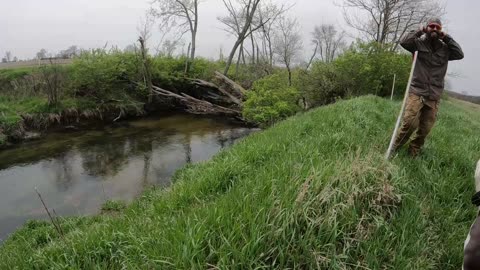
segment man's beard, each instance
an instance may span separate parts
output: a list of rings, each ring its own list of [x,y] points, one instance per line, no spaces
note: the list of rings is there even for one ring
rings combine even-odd
[[[433,31],[428,33],[427,34],[428,39],[433,40],[438,40],[440,36],[440,35],[437,31]]]

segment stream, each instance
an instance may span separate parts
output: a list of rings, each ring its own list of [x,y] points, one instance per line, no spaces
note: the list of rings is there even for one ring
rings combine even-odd
[[[169,186],[172,174],[187,163],[193,163],[209,159],[223,148],[231,146],[239,139],[248,135],[255,130],[214,119],[181,114],[161,117],[150,117],[137,120],[122,122],[116,125],[66,133],[51,133],[39,140],[21,144],[7,150],[0,150],[0,243],[29,219],[47,219],[48,217],[35,189],[39,191],[49,209],[53,208],[59,216],[90,215],[99,213],[102,204],[107,200],[121,200],[130,202],[147,188],[152,186],[163,187]]]

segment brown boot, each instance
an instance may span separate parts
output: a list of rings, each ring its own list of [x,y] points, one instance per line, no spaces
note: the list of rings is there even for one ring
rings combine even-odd
[[[411,145],[410,145],[408,149],[408,152],[411,157],[416,158],[420,153],[420,148],[417,148]]]

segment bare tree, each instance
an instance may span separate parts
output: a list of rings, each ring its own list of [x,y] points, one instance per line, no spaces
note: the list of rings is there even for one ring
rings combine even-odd
[[[392,45],[391,50],[397,50],[401,36],[411,29],[417,28],[420,23],[423,23],[431,17],[442,17],[445,13],[444,9],[437,0],[343,0],[344,16],[348,25],[359,31],[362,35],[370,41],[375,41],[383,45],[390,43]],[[360,10],[360,14],[355,12]],[[348,12],[353,9],[354,12]]]
[[[165,39],[160,42],[156,49],[156,54],[159,55],[168,57],[172,57],[177,49],[182,45],[182,41],[180,40]]]
[[[296,19],[287,18],[282,16],[278,22],[278,32],[274,36],[274,47],[273,45],[274,52],[280,62],[286,66],[288,73],[289,85],[292,86],[292,79],[291,72],[292,66],[294,62],[298,58],[303,47],[301,37],[299,33],[299,27],[298,23]]]
[[[142,75],[144,80],[144,84],[147,88],[149,94],[148,99],[148,103],[152,103],[153,93],[153,89],[152,85],[153,85],[151,77],[151,65],[150,60],[148,56],[147,42],[151,36],[151,30],[154,23],[154,20],[148,13],[140,23],[140,25],[137,29],[139,33],[139,38],[138,40],[140,44],[140,55],[142,62]]]
[[[199,17],[198,8],[199,0],[154,0],[152,5],[157,6],[152,8],[152,12],[156,17],[160,18],[162,25],[170,25],[179,27],[183,34],[190,31],[191,38],[189,56],[190,61],[193,61],[195,57],[196,45],[196,38],[198,27],[198,21]],[[187,70],[189,70],[190,63],[187,66]]]
[[[155,19],[151,14],[147,13],[146,13],[144,17],[140,20],[138,27],[137,25],[137,30],[138,34],[145,42],[149,40],[151,38],[152,32],[152,28],[155,23]]]
[[[228,12],[228,15],[217,19],[226,26],[225,30],[235,36],[236,36],[236,40],[227,60],[226,66],[224,71],[224,75],[227,75],[238,48],[240,47],[239,59],[243,52],[243,46],[244,40],[261,27],[266,22],[258,23],[259,22],[254,23],[254,18],[260,2],[260,0],[235,0],[238,6],[234,6],[231,0],[222,0]]]
[[[344,32],[340,32],[340,33],[336,30],[334,25],[328,24],[324,24],[319,26],[315,26],[314,30],[312,33],[312,42],[316,45],[316,49],[320,57],[321,61],[328,63],[332,62],[335,58],[345,46],[345,42],[343,41],[345,34]]]
[[[146,46],[146,40],[141,35],[138,40],[140,44],[140,50],[142,62],[142,77],[143,75],[144,84],[147,88],[149,94],[148,97],[148,103],[152,103],[153,93],[153,85],[151,77],[151,68],[150,62],[148,56],[148,52]]]
[[[47,57],[47,52],[46,50],[42,48],[39,52],[36,53],[36,58],[39,59],[39,60]]]
[[[258,19],[262,27],[261,26],[262,45],[264,53],[268,58],[268,62],[271,69],[273,66],[274,55],[273,48],[273,35],[274,27],[281,15],[285,13],[291,6],[288,6],[284,4],[280,6],[270,2],[262,3],[259,9],[258,15]]]
[[[123,51],[126,52],[131,53],[135,53],[137,50],[137,48],[135,44],[130,44],[126,46]]]
[[[12,59],[12,53],[10,51],[6,51],[5,56],[6,62],[10,62]]]
[[[76,45],[73,45],[71,46],[65,50],[59,51],[61,52],[57,54],[57,58],[58,57],[66,59],[69,59],[74,57],[80,54],[80,50],[79,49]]]
[[[48,100],[48,106],[54,106],[58,104],[59,96],[59,90],[62,86],[64,79],[64,69],[58,64],[54,62],[50,59],[50,65],[43,65],[40,69],[43,79]]]

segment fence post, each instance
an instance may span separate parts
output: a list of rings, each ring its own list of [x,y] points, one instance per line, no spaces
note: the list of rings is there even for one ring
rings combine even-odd
[[[396,79],[396,74],[394,74],[393,82],[392,86],[391,99],[392,101],[393,99],[394,92]]]

